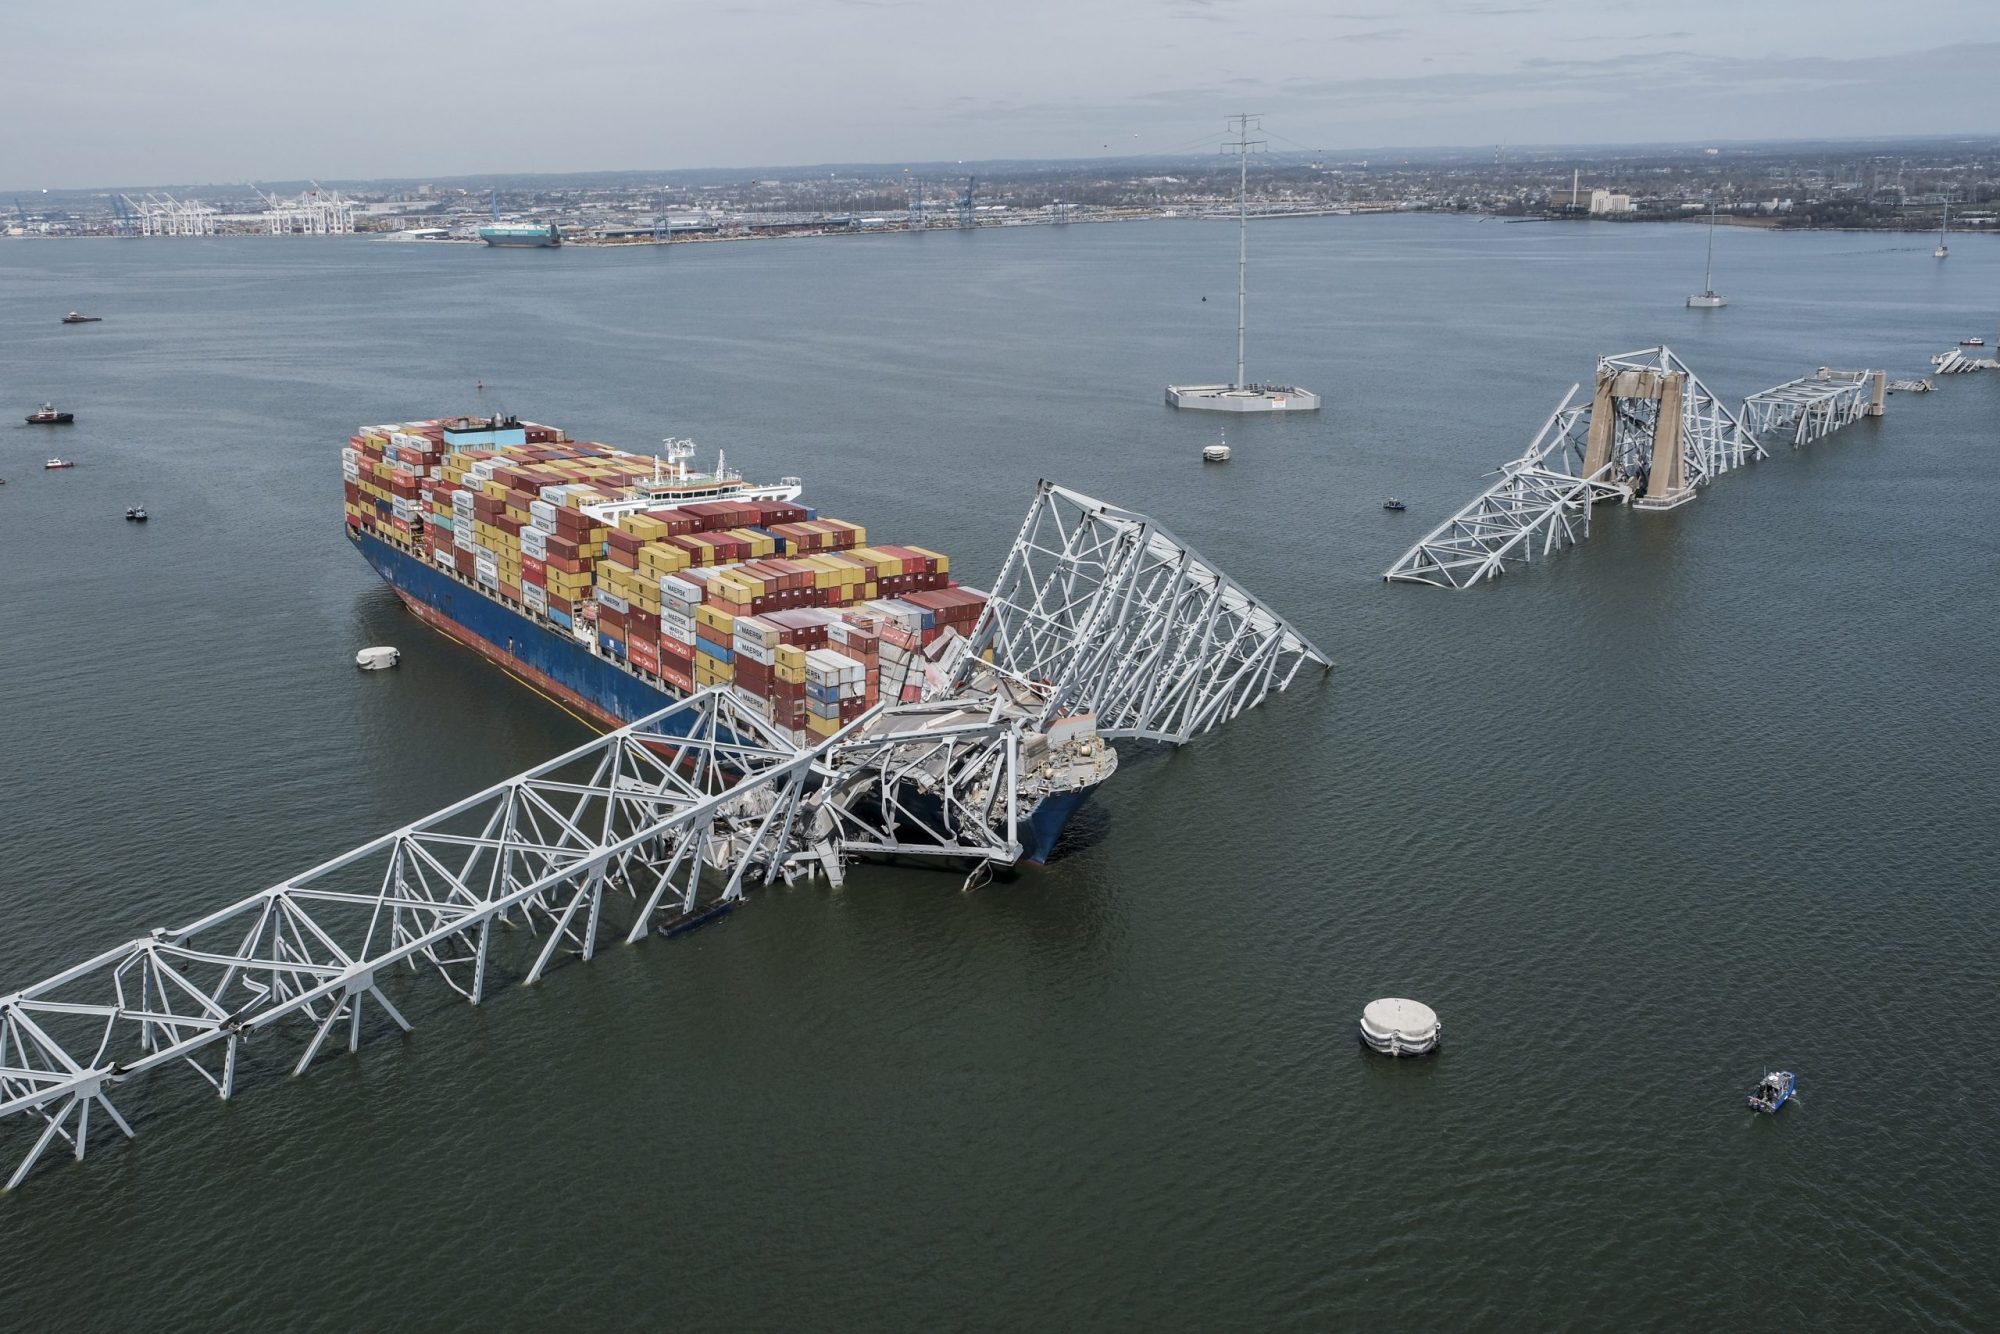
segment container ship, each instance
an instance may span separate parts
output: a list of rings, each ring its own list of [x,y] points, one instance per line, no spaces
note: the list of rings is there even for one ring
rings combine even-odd
[[[556,223],[509,223],[495,222],[479,228],[479,238],[490,246],[509,248],[546,248],[561,246],[562,238]]]
[[[984,595],[953,580],[949,556],[927,548],[871,542],[863,526],[826,516],[800,502],[804,483],[792,476],[766,486],[748,482],[718,455],[712,473],[691,469],[692,444],[670,440],[664,460],[566,436],[560,428],[498,416],[431,420],[362,428],[342,451],[346,535],[414,614],[595,725],[611,730],[709,687],[729,687],[753,711],[804,747],[818,744],[878,705],[932,699],[946,684],[934,657],[941,637],[970,635],[986,605]],[[1026,860],[1045,861],[1063,825],[1116,759],[1108,748],[1082,737],[1089,764],[1037,796],[1021,842]]]

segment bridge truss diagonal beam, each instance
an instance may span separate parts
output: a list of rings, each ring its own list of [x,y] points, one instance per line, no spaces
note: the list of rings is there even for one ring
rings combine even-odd
[[[1093,712],[1100,736],[1181,744],[1239,714],[1290,683],[1307,663],[1330,669],[1330,661],[1304,636],[1205,557],[1146,515],[1116,507],[1043,480],[972,636],[966,672],[989,650],[996,670],[1047,694],[1046,718],[1067,712]]]
[[[1601,465],[1591,476],[1581,474],[1590,406],[1576,402],[1581,385],[1573,385],[1523,454],[1501,467],[1499,479],[1412,546],[1382,575],[1385,581],[1411,582],[1461,589],[1504,573],[1509,562],[1525,563],[1581,542],[1588,535],[1591,506],[1603,499],[1623,499],[1630,493],[1610,480],[1612,464]]]
[[[87,1151],[93,1111],[124,1136],[133,1132],[111,1094],[157,1071],[191,1069],[225,1099],[235,1092],[243,1046],[289,1035],[296,1044],[295,1074],[305,1073],[330,1038],[357,1050],[369,1007],[399,1031],[411,1027],[388,987],[396,972],[426,973],[476,1004],[497,977],[495,926],[528,943],[515,974],[533,983],[563,954],[590,959],[620,904],[632,939],[695,908],[707,872],[714,904],[740,898],[747,877],[772,880],[794,835],[813,759],[717,689],[690,698],[182,927],[156,930],[0,998],[0,1132],[25,1124],[31,1139],[6,1185],[11,1189],[58,1141],[79,1160]]]

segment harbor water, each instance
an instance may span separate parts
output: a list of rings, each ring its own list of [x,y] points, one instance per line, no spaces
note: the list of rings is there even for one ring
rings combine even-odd
[[[1173,222],[620,249],[521,250],[292,237],[0,243],[0,382],[10,423],[46,399],[78,414],[73,427],[0,426],[1,991],[240,897],[585,739],[580,723],[410,617],[342,538],[338,448],[357,425],[496,408],[631,448],[686,434],[757,479],[796,472],[823,510],[949,553],[968,583],[991,578],[1040,477],[1155,515],[1294,620],[1338,665],[1175,754],[1130,749],[1053,864],[962,895],[956,876],[864,867],[843,888],[775,889],[688,937],[612,947],[470,1007],[424,977],[398,983],[417,1027],[216,1100],[190,1071],[113,1093],[139,1137],[45,1163],[0,1205],[0,1325],[82,1329],[1707,1328],[1757,1317],[1823,1328],[1978,1328],[2000,1308],[2000,1077],[1978,1044],[2000,1021],[1993,868],[1998,860],[2000,374],[1958,377],[1816,444],[1733,473],[1669,515],[1600,509],[1584,547],[1465,594],[1380,583],[1380,571],[1519,451],[1598,355],[1668,343],[1727,401],[1826,365],[1915,374],[1962,336],[1995,337],[2000,244],[1969,235],[1939,264],[1926,237],[1721,230],[1714,267],[1725,310],[1686,310],[1703,270],[1704,228],[1401,216],[1260,221],[1251,232],[1249,371],[1323,394],[1322,413],[1228,422],[1229,464],[1201,464],[1222,422],[1162,406],[1163,386],[1225,377],[1234,357],[1234,227]],[[1360,1008],[1382,995],[1422,999],[1444,1022],[1438,1055],[1397,1062],[1358,1048]],[[1743,1096],[1770,1067],[1799,1072],[1799,1099],[1773,1118],[1747,1113]],[[365,645],[400,647],[396,672],[356,671]],[[8,1172],[32,1135],[0,1124]]]

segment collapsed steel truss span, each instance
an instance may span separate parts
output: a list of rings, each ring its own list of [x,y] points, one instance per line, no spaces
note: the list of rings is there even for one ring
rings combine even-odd
[[[364,1002],[372,999],[394,1029],[410,1026],[383,986],[398,967],[431,974],[476,1004],[495,977],[496,924],[529,943],[515,963],[532,983],[565,951],[590,959],[604,931],[607,906],[629,903],[628,940],[665,921],[740,897],[746,875],[774,876],[796,819],[812,757],[772,732],[724,691],[711,689],[183,927],[160,929],[0,999],[0,1122],[15,1116],[43,1127],[6,1184],[11,1190],[58,1139],[82,1159],[95,1107],[126,1137],[134,1132],[111,1100],[111,1091],[160,1069],[190,1068],[226,1099],[235,1091],[243,1044],[285,1033],[302,1043],[291,1072],[303,1073],[339,1027],[354,1050],[364,1034]],[[711,905],[696,903],[705,870],[721,874]]]
[[[1586,477],[1582,469],[1590,407],[1575,401],[1581,385],[1573,385],[1523,455],[1501,467],[1499,480],[1415,544],[1383,574],[1385,581],[1416,582],[1461,589],[1504,572],[1508,561],[1525,563],[1580,542],[1588,533],[1591,506],[1599,500],[1626,497],[1626,488],[1609,480],[1613,466],[1608,460]]]
[[[1669,509],[1693,499],[1696,488],[1753,459],[1767,457],[1761,445],[1671,349],[1663,346],[1599,359],[1590,403],[1578,405],[1573,387],[1523,456],[1502,467],[1500,479],[1427,535],[1384,572],[1384,581],[1414,582],[1461,589],[1504,573],[1509,561],[1524,562],[1578,543],[1589,534],[1589,507],[1602,500],[1626,500],[1644,509]]]
[[[1770,439],[1788,435],[1793,448],[1802,447],[1868,415],[1879,415],[1886,373],[1876,371],[1836,371],[1823,368],[1814,375],[1793,380],[1750,396],[1744,403],[1743,418],[1746,430],[1755,438]]]
[[[1011,865],[1023,855],[1022,834],[1043,802],[1072,803],[1116,769],[1105,734],[1184,742],[1288,684],[1303,663],[1327,660],[1258,601],[1151,520],[1044,483],[1001,580],[1013,600],[995,599],[973,640],[991,659],[948,637],[930,647],[925,702],[878,706],[812,749],[800,749],[724,687],[712,688],[180,928],[160,929],[0,998],[0,1126],[25,1127],[29,1142],[5,1188],[19,1184],[57,1142],[84,1158],[95,1113],[127,1138],[134,1132],[111,1095],[154,1071],[190,1069],[225,1099],[247,1072],[307,1071],[331,1038],[357,1050],[365,1035],[411,1027],[392,992],[400,972],[433,978],[474,1004],[500,979],[534,982],[565,956],[589,960],[607,934],[633,941],[728,907],[752,884],[824,873],[837,885],[846,856],[909,855]]]
[[[987,609],[971,640],[974,655],[990,652],[994,663],[1017,682],[1047,691],[1047,718],[1068,710],[1094,714],[1099,735],[1179,744],[1226,721],[1288,685],[1307,662],[1329,668],[1330,661],[1282,618],[1154,520],[1044,481],[991,593]]]

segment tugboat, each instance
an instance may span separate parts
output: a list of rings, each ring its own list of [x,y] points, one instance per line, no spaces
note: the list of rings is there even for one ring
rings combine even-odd
[[[128,507],[124,517],[129,521],[146,522],[148,517],[146,511],[143,506]]]
[[[1760,1082],[1748,1095],[1747,1104],[1750,1109],[1766,1114],[1774,1114],[1795,1096],[1796,1076],[1793,1072],[1780,1071],[1767,1073]]]
[[[29,424],[70,424],[75,420],[72,412],[56,410],[52,404],[45,402],[40,409],[28,415],[25,420]]]
[[[101,322],[102,317],[86,315],[72,310],[60,321],[65,324],[80,324],[94,322]]]
[[[1959,340],[1959,345],[1965,347],[1981,347],[1985,346],[1985,341],[1983,337],[1974,336]]]
[[[56,457],[52,457],[44,463],[45,470],[70,469],[76,466],[74,461],[66,461]]]
[[[1398,498],[1390,497],[1383,502],[1382,508],[1387,511],[1400,512],[1407,510],[1406,504]]]

